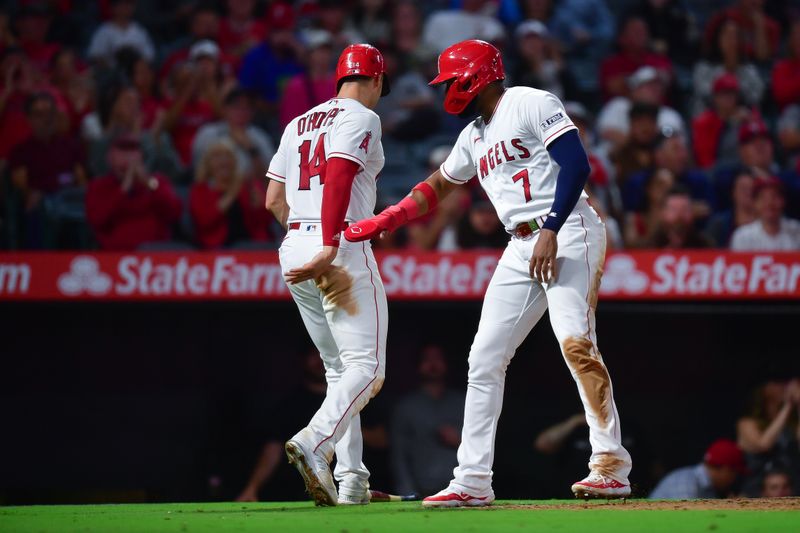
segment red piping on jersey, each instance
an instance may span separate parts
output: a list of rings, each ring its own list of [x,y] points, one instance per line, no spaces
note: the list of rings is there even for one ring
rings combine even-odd
[[[375,306],[376,320],[376,344],[375,348],[376,360],[376,367],[374,373],[376,376],[379,366],[379,334],[380,330],[379,313],[377,299],[377,289],[374,282],[373,273],[368,261],[369,261],[366,251],[366,242],[362,242],[362,249],[365,259],[365,264],[370,273],[370,281],[373,287],[373,293]]]
[[[286,178],[268,170],[266,175],[270,175],[276,178],[281,179],[285,181]]]
[[[342,157],[346,159],[350,159],[354,160],[359,163],[363,167],[365,167],[365,163],[359,158],[351,154],[340,152],[332,152],[327,155],[328,158],[333,157]]]
[[[356,401],[370,386],[378,377],[374,377],[356,396],[351,402],[335,426],[333,432],[329,436],[325,438],[314,448],[313,452],[316,453],[320,446],[330,439],[334,436],[336,431],[341,423],[344,419],[350,409]]]
[[[555,132],[553,133],[545,139],[544,144],[548,144],[547,143],[551,138],[564,130],[568,128],[578,128],[572,124],[568,124],[570,125],[566,125]]]
[[[445,176],[449,178],[449,179],[458,183],[465,183],[470,180],[464,180],[463,181],[456,178],[455,178],[446,171],[443,165],[439,168]]]

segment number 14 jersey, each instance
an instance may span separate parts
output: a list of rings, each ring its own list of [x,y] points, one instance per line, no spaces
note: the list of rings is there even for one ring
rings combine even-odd
[[[327,160],[334,157],[344,158],[357,163],[360,167],[353,184],[346,220],[352,222],[373,217],[376,199],[376,179],[384,164],[380,119],[374,112],[355,100],[347,98],[334,98],[293,119],[284,130],[279,147],[269,166],[268,178],[285,184],[287,202],[290,210],[288,222],[320,221]]]
[[[476,176],[494,206],[501,221],[510,233],[520,223],[548,215],[555,199],[556,183],[560,167],[550,156],[546,148],[563,134],[576,129],[559,99],[551,93],[526,87],[514,87],[506,90],[498,102],[489,123],[478,118],[463,129],[451,153],[440,169],[446,179],[455,183],[464,183]],[[570,213],[554,214],[566,218]]]

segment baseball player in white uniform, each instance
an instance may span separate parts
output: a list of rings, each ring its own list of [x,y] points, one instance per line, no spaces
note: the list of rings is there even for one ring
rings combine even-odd
[[[289,461],[297,468],[317,505],[362,504],[369,503],[369,473],[362,461],[362,440],[359,412],[380,389],[384,381],[387,308],[385,292],[369,242],[340,242],[340,234],[348,223],[373,215],[376,198],[376,178],[384,163],[380,120],[372,109],[389,89],[383,57],[372,45],[351,45],[340,56],[337,69],[337,96],[294,119],[287,125],[268,171],[267,207],[289,230],[278,252],[283,272],[307,330],[324,361],[328,386],[326,399],[308,424],[285,444]],[[339,484],[338,493],[329,469],[334,453],[337,459],[334,475]]]
[[[587,202],[583,187],[590,172],[587,157],[574,126],[557,97],[544,91],[523,87],[503,88],[504,71],[499,50],[484,41],[470,40],[452,45],[439,56],[439,74],[430,84],[446,84],[444,110],[465,117],[479,115],[461,133],[448,159],[425,181],[415,186],[410,195],[376,216],[347,227],[345,239],[359,241],[394,230],[407,221],[428,212],[453,189],[475,177],[486,192],[511,237],[486,292],[479,327],[470,352],[464,423],[454,478],[448,487],[423,501],[429,507],[482,506],[493,502],[492,475],[496,430],[502,406],[506,369],[516,350],[549,307],[551,324],[584,406],[592,448],[588,476],[571,487],[581,497],[624,497],[630,494],[628,478],[632,460],[621,443],[621,431],[610,378],[597,346],[595,310],[606,246],[604,224]]]

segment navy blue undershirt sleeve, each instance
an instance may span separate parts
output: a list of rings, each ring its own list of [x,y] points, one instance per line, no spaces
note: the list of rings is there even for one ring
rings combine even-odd
[[[586,153],[576,129],[563,134],[548,147],[549,154],[561,168],[558,175],[553,206],[544,223],[543,228],[558,232],[578,201],[591,171]]]

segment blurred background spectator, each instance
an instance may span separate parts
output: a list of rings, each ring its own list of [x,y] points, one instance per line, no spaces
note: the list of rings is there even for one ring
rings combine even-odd
[[[237,154],[231,142],[217,140],[205,150],[197,166],[195,182],[191,189],[189,206],[197,243],[202,248],[216,248],[226,245],[232,245],[246,241],[265,242],[272,239],[270,231],[271,214],[263,208],[266,190],[261,182],[243,173],[237,162]]]
[[[720,439],[711,444],[704,455],[703,462],[697,465],[680,468],[666,475],[649,495],[650,499],[667,499],[726,498],[735,495],[735,487],[740,478],[747,472],[742,452],[734,442],[726,439]]]
[[[90,183],[86,196],[87,219],[101,248],[112,250],[134,250],[147,243],[170,240],[172,236],[172,227],[179,219],[182,209],[182,203],[173,190],[168,179],[160,175],[149,173],[144,165],[141,144],[138,138],[122,135],[112,141],[108,154],[109,174],[96,178]]]
[[[735,230],[731,238],[731,249],[739,251],[787,251],[800,250],[800,221],[789,219],[784,216],[785,205],[784,186],[778,179],[769,177],[757,180],[753,190],[754,206],[756,218],[753,222],[741,226]]]
[[[716,247],[724,248],[728,246],[734,231],[738,228],[754,221],[756,217],[753,195],[756,179],[746,170],[741,170],[736,175],[733,182],[731,197],[732,204],[729,209],[717,213],[709,220],[706,231],[709,238]]]
[[[304,66],[304,71],[294,76],[288,81],[280,102],[280,127],[283,128],[295,117],[335,96],[336,92],[335,72],[332,67],[334,59],[332,52],[333,41],[331,34],[324,30],[310,30],[305,33],[305,41],[306,49],[303,60]]]
[[[775,498],[790,497],[796,494],[793,488],[791,475],[786,471],[778,469],[770,469],[763,475],[761,489],[759,496],[765,498]]]
[[[425,23],[423,31],[423,40],[426,45],[437,54],[452,44],[466,39],[475,38],[494,43],[502,43],[506,38],[506,32],[501,23],[493,16],[491,3],[486,0],[462,0],[459,8],[437,11],[431,14]]]
[[[648,247],[673,249],[694,248],[702,248],[710,246],[708,239],[697,230],[697,220],[690,191],[685,187],[679,184],[673,186],[666,195],[661,206],[658,222],[654,234],[648,242]]]
[[[762,480],[774,465],[781,465],[796,476],[800,470],[800,427],[797,422],[800,411],[800,379],[787,380],[781,376],[774,376],[757,387],[752,393],[744,415],[739,420],[737,424],[738,443],[745,455],[751,476],[742,488],[747,496],[758,496],[763,487]]]
[[[391,423],[391,456],[395,487],[398,494],[431,494],[436,492],[436,487],[446,484],[451,478],[453,469],[457,464],[456,453],[461,441],[461,427],[463,423],[463,411],[464,393],[450,388],[447,383],[448,371],[447,360],[441,348],[435,345],[422,347],[418,363],[419,389],[398,400]]]

